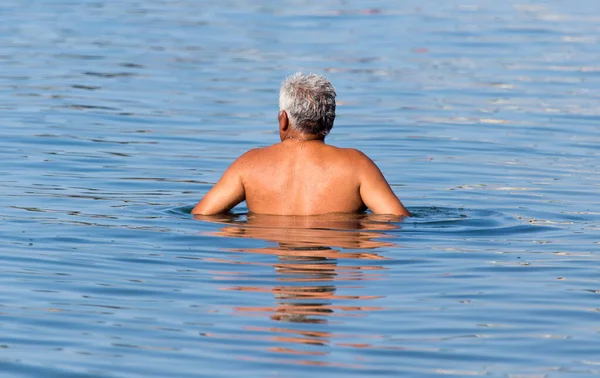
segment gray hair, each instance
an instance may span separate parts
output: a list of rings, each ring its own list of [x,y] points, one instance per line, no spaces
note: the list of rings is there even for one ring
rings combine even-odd
[[[280,111],[285,110],[292,127],[304,133],[311,134],[315,134],[324,136],[328,134],[333,126],[335,115],[336,104],[335,100],[336,96],[336,92],[331,82],[322,76],[315,74],[307,74],[297,73],[286,78],[281,85],[279,101],[279,105]]]

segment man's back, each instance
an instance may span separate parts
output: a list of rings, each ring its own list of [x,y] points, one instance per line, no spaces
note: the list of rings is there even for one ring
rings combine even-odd
[[[321,140],[302,141],[294,139],[289,139],[268,147],[250,150],[235,161],[225,173],[223,177],[192,211],[195,214],[212,214],[227,211],[236,204],[245,199],[250,212],[262,214],[293,215],[313,215],[331,213],[354,213],[364,211],[368,206],[374,213],[404,215],[410,215],[392,191],[387,182],[375,164],[365,155],[358,150],[338,148],[326,144]]]
[[[302,142],[291,139],[272,146],[252,151],[243,158],[248,160],[242,173],[242,181],[245,188],[247,205],[251,212],[270,214],[299,215],[309,215],[339,212],[353,212],[364,211],[366,208],[360,196],[360,182],[357,170],[359,155],[355,150],[338,148],[327,145],[320,141],[310,141]]]

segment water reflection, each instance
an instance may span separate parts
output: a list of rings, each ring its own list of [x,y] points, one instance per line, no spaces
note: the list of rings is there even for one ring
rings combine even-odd
[[[250,214],[245,220],[230,216],[206,217],[197,215],[197,219],[220,223],[224,226],[210,235],[232,238],[247,238],[264,240],[276,245],[257,248],[242,248],[229,251],[276,256],[271,265],[276,273],[270,284],[250,286],[230,286],[225,289],[252,293],[271,293],[275,301],[267,304],[254,306],[240,306],[235,309],[237,314],[252,316],[264,315],[277,322],[302,323],[298,330],[291,323],[288,328],[279,326],[260,328],[253,327],[252,330],[269,333],[272,341],[288,345],[269,348],[271,352],[311,355],[323,355],[329,352],[289,348],[289,344],[308,346],[323,346],[330,345],[333,334],[321,325],[329,324],[331,317],[354,316],[364,316],[366,312],[383,309],[371,301],[382,297],[376,293],[368,295],[355,293],[363,288],[355,281],[378,280],[386,270],[381,261],[388,259],[377,252],[382,248],[395,246],[388,231],[398,228],[399,218],[362,214],[352,215],[342,214],[306,217],[275,216]],[[218,259],[222,263],[241,264],[238,260]],[[257,259],[251,259],[250,264]]]

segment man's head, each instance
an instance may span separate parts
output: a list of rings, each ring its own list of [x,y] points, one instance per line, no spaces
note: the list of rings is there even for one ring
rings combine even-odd
[[[333,126],[335,117],[336,101],[335,103],[336,94],[335,89],[329,80],[319,75],[297,73],[287,78],[282,84],[280,91],[279,104],[280,112],[285,111],[291,127],[302,133],[318,135],[323,136],[327,135]]]

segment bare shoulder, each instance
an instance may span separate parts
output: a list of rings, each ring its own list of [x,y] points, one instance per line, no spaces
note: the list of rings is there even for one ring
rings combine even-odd
[[[269,147],[256,147],[258,148],[253,148],[247,151],[243,154],[242,153],[241,157],[248,158],[255,157],[265,152]]]
[[[374,161],[368,156],[363,152],[357,149],[353,148],[345,148],[344,151],[351,166],[352,166],[355,173],[361,182],[364,182],[364,180],[385,180],[381,171]]]
[[[341,148],[339,149],[351,159],[353,164],[357,164],[361,167],[374,165],[373,161],[363,152],[357,149],[353,148]]]
[[[233,162],[230,168],[240,175],[245,176],[249,172],[254,170],[257,168],[263,167],[271,162],[272,162],[273,151],[271,151],[271,146],[267,147],[255,148],[249,150],[244,153]]]
[[[265,152],[265,148],[254,148],[247,151],[237,158],[234,164],[242,166],[246,164],[261,158],[261,157]]]
[[[370,158],[363,152],[355,148],[344,148],[344,150],[345,150],[354,157],[360,159],[366,159],[370,160]]]
[[[354,166],[358,176],[360,184],[360,195],[365,205],[375,214],[388,214],[406,216],[410,216],[410,212],[405,208],[394,192],[378,167],[366,154],[353,148],[351,152],[354,158],[353,166]]]

